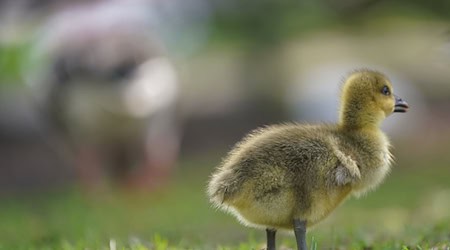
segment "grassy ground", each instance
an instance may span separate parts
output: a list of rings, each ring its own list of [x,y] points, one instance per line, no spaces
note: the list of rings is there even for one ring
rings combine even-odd
[[[122,192],[107,192],[99,194],[88,194],[79,192],[74,189],[54,192],[49,194],[0,199],[0,249],[170,249],[261,249],[264,245],[265,237],[264,232],[243,227],[238,224],[234,218],[210,208],[205,195],[205,185],[212,166],[220,160],[215,159],[210,161],[184,161],[180,168],[172,185],[168,188],[152,194],[133,194]],[[416,161],[407,162],[401,160],[386,181],[379,189],[360,199],[350,199],[329,218],[308,233],[308,242],[311,247],[317,249],[431,249],[450,249],[450,173],[445,158],[435,162],[433,167],[421,167],[424,162]],[[276,244],[285,249],[295,248],[295,243],[291,234],[280,234]],[[400,164],[410,166],[402,168]]]

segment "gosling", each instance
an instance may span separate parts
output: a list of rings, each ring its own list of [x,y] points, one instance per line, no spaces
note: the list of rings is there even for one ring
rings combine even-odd
[[[341,203],[350,195],[358,196],[378,186],[389,171],[392,159],[388,137],[380,130],[380,123],[393,112],[407,112],[408,104],[393,93],[393,88],[389,79],[380,72],[365,69],[356,71],[349,75],[342,86],[341,104],[337,124],[308,125],[304,124],[284,124],[270,126],[253,131],[235,146],[212,175],[207,190],[210,201],[218,208],[232,213],[244,225],[266,230],[268,250],[275,250],[275,234],[279,229],[294,230],[298,250],[306,250],[306,229],[323,220]]]

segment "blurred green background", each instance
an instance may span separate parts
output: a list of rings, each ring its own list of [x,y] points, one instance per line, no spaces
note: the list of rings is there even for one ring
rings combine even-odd
[[[273,1],[230,0],[54,1],[0,1],[0,249],[260,249],[264,247],[264,232],[243,227],[233,218],[210,207],[205,192],[209,175],[233,145],[255,127],[288,121],[311,122],[331,122],[336,119],[340,82],[345,75],[355,68],[368,67],[385,72],[392,80],[396,93],[411,105],[409,113],[390,116],[383,125],[394,146],[395,163],[390,174],[380,188],[359,199],[350,199],[322,223],[308,232],[308,244],[319,249],[449,249],[450,242],[450,1],[394,1],[371,0]],[[295,248],[293,237],[283,233],[278,244],[286,249]]]

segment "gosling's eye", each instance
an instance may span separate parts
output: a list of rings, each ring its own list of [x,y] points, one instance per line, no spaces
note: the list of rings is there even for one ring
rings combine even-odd
[[[386,86],[385,85],[382,89],[381,93],[382,91],[382,95],[383,94],[387,96],[389,96],[391,93],[388,87]]]

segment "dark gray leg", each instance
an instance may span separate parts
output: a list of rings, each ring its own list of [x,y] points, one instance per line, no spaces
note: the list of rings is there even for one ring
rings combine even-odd
[[[274,229],[266,229],[267,239],[267,250],[274,250],[276,249],[275,244],[275,240],[276,230]]]
[[[296,239],[297,245],[298,250],[307,250],[306,239],[306,221],[304,220],[294,219],[294,223],[293,221],[294,227],[294,231]]]

